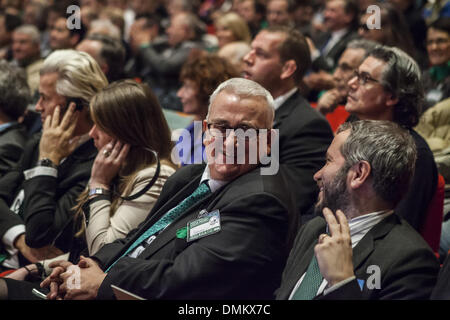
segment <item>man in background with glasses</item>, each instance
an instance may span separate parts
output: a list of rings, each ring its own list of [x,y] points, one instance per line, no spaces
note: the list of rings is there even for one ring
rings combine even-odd
[[[423,91],[421,81],[421,72],[416,62],[402,50],[385,46],[379,46],[370,52],[368,57],[364,60],[348,83],[350,89],[347,98],[346,111],[360,120],[385,120],[392,121],[409,130],[416,144],[418,156],[412,184],[407,194],[398,205],[395,211],[412,225],[416,230],[420,231],[424,223],[428,207],[436,189],[437,181],[437,168],[432,154],[425,140],[411,128],[417,125],[421,113],[423,100]]]

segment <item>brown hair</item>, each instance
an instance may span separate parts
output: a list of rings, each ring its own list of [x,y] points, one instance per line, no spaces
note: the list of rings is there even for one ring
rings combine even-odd
[[[209,97],[219,84],[231,78],[240,76],[237,70],[229,61],[214,54],[208,54],[188,60],[183,66],[180,75],[180,80],[183,81],[187,79],[193,81],[198,87],[198,91],[197,96],[202,106],[204,106],[204,112],[206,116],[209,101]]]
[[[297,68],[293,76],[296,83],[301,83],[302,79],[306,72],[309,68],[311,64],[311,58],[309,48],[306,39],[300,31],[284,26],[272,26],[262,30],[271,33],[280,33],[285,34],[286,38],[279,46],[278,50],[280,57],[280,61],[283,63],[289,60],[294,60],[296,64]]]
[[[111,84],[95,95],[92,99],[90,105],[91,116],[95,124],[103,131],[113,138],[131,146],[124,164],[121,169],[115,182],[116,190],[119,194],[129,195],[131,191],[133,182],[137,173],[153,164],[156,160],[151,150],[156,151],[162,162],[175,167],[170,159],[172,147],[171,134],[160,105],[155,95],[146,84],[140,84],[132,80],[121,80]],[[77,216],[81,215],[83,206],[89,198],[87,189],[80,195],[76,209]],[[113,214],[122,201],[118,195],[112,194],[111,215]],[[84,230],[81,230],[77,235],[82,234]]]

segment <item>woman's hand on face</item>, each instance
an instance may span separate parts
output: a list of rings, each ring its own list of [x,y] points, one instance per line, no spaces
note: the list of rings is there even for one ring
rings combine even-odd
[[[98,153],[93,165],[91,173],[91,177],[89,183],[89,188],[104,188],[109,189],[111,182],[118,173],[125,160],[130,148],[130,144],[123,144],[122,142],[113,140],[105,145]]]

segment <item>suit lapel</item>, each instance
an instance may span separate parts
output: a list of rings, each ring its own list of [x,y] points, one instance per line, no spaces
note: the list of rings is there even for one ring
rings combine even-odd
[[[384,219],[376,225],[364,236],[353,250],[353,262],[355,273],[361,266],[374,249],[374,244],[376,240],[383,237],[392,230],[395,225],[399,223],[398,216],[394,213]]]

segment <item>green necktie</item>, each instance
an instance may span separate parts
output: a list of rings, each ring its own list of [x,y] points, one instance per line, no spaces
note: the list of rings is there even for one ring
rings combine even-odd
[[[322,282],[323,278],[320,272],[319,265],[314,254],[313,257],[309,265],[303,280],[294,294],[291,300],[312,300],[317,294],[317,292]]]
[[[186,210],[199,201],[211,193],[211,191],[208,186],[206,182],[203,182],[192,194],[181,202],[175,207],[170,210],[154,224],[141,235],[126,251],[123,255],[112,264],[110,266],[106,271],[107,273],[115,263],[121,258],[126,255],[151,236],[163,229],[183,214]]]

